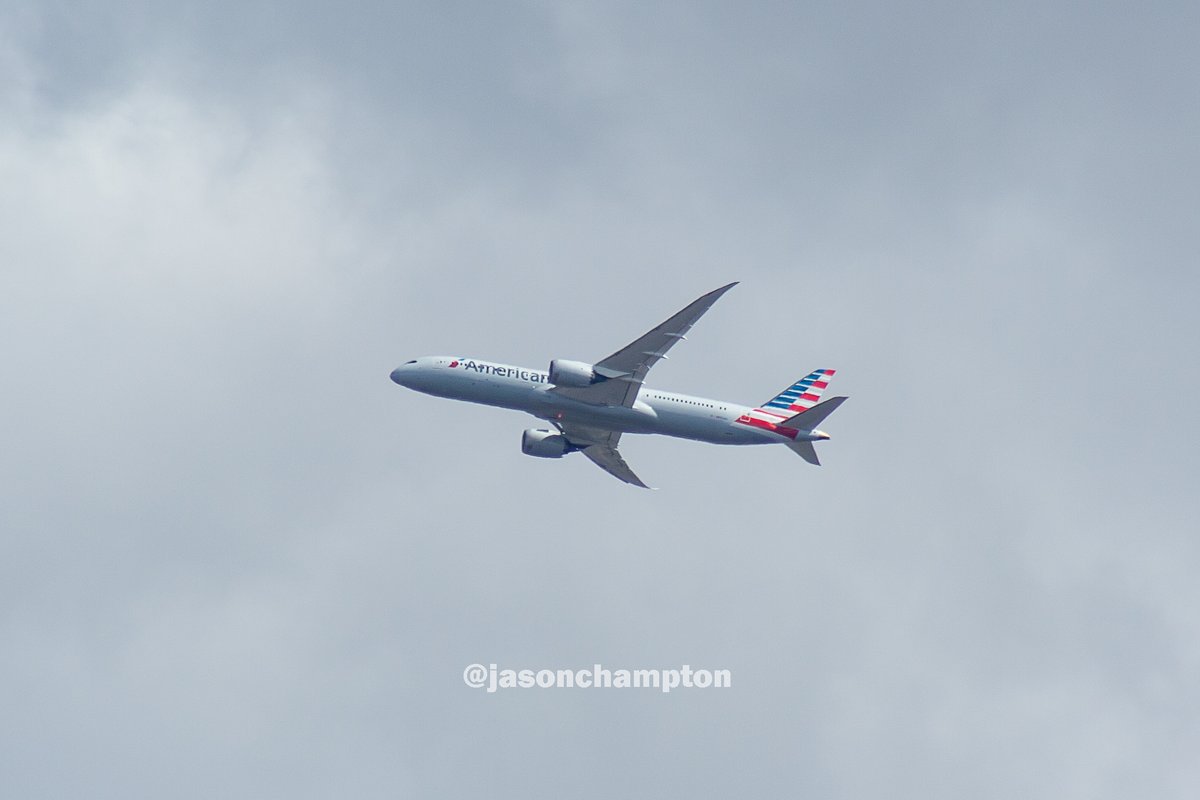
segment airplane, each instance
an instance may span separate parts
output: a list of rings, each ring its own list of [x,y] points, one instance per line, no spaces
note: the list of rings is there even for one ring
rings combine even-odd
[[[651,389],[642,384],[649,370],[680,340],[712,305],[734,285],[736,281],[704,295],[633,342],[594,364],[554,358],[546,371],[463,357],[427,356],[408,361],[392,370],[390,377],[397,384],[430,395],[522,411],[549,423],[553,428],[533,428],[523,431],[521,449],[526,455],[553,459],[579,451],[608,473],[634,487],[649,488],[628,465],[617,448],[623,434],[656,434],[726,445],[784,444],[814,466],[820,463],[813,443],[831,438],[817,427],[848,398],[838,397],[818,402],[836,370],[816,369],[758,407]]]

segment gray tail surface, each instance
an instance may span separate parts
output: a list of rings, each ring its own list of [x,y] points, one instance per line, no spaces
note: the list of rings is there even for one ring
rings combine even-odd
[[[784,427],[801,430],[814,430],[848,398],[841,396],[829,399],[795,415],[780,424]]]
[[[820,462],[812,442],[801,440],[788,443],[787,446],[809,463],[820,467]]]
[[[802,431],[815,431],[819,425],[848,398],[841,396],[829,399],[795,415],[783,422],[779,426]],[[812,441],[798,439],[788,443],[788,447],[798,454],[808,463],[819,466],[820,462]],[[821,438],[829,438],[822,434]]]

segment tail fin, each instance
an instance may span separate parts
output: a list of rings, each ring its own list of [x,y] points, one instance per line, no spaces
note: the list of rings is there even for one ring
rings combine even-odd
[[[765,410],[776,412],[802,412],[811,407],[818,402],[823,391],[837,370],[825,369],[818,369],[796,382],[761,407]]]

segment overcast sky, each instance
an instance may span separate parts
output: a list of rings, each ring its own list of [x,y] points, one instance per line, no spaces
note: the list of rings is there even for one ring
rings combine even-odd
[[[1194,3],[693,4],[689,3],[117,3],[0,2],[0,783],[9,797],[450,797],[1195,798],[1200,790],[1200,543],[1197,538],[1200,153],[1200,13]],[[623,486],[578,456],[550,462],[519,453],[530,416],[417,395],[388,381],[392,367],[418,354],[456,354],[543,368],[551,358],[600,359],[710,289],[741,280],[650,376],[650,386],[758,404],[813,368],[837,368],[834,391],[852,398],[829,422],[819,470],[782,448],[721,448],[656,437],[625,437],[623,454],[656,493]],[[733,689],[683,692],[471,691],[460,676],[471,661],[518,667],[703,667],[732,669]]]

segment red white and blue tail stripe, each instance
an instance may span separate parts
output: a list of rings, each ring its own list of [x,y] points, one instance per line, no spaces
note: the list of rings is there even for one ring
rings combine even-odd
[[[761,407],[752,409],[737,419],[738,423],[770,431],[791,439],[796,439],[797,429],[785,426],[782,423],[816,405],[835,372],[829,368],[814,371],[792,385]]]
[[[763,406],[761,410],[770,411],[790,417],[811,407],[818,402],[822,393],[837,370],[827,369],[818,369],[793,384]]]

